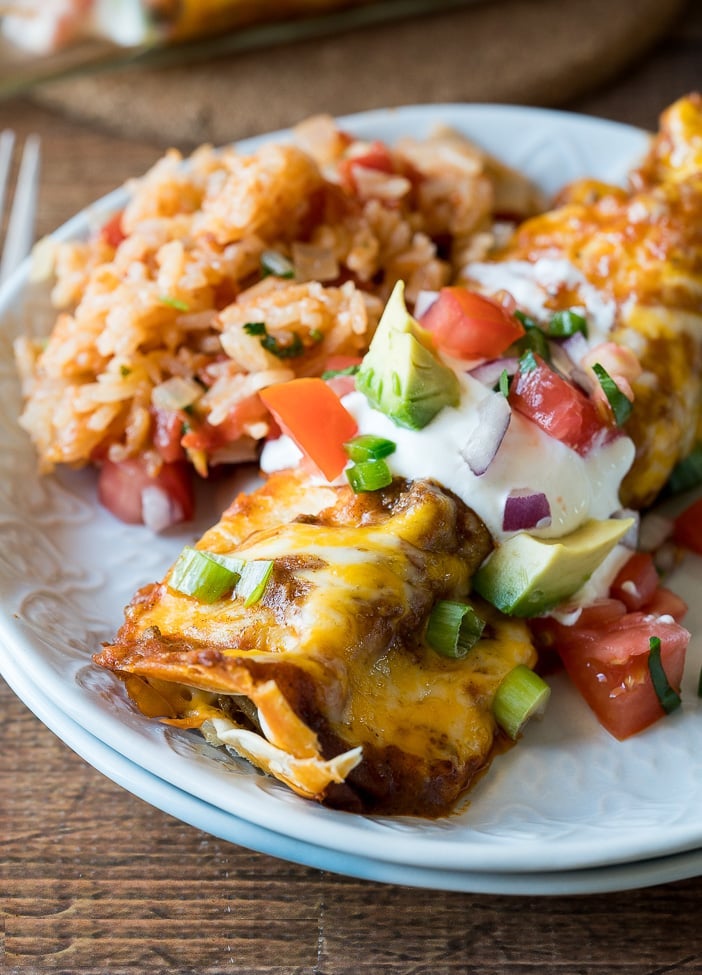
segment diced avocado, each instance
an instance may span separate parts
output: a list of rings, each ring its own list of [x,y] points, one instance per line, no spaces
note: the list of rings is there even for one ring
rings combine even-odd
[[[572,533],[557,539],[539,538],[522,531],[501,543],[478,571],[473,580],[474,589],[505,614],[521,617],[538,616],[566,600],[585,584],[595,570],[633,524],[633,519],[617,519],[599,520],[591,519]]]
[[[398,425],[413,429],[423,429],[445,405],[457,406],[460,398],[460,387],[454,371],[439,360],[430,347],[431,337],[409,313],[404,302],[404,284],[399,280],[388,301],[368,351],[356,376],[356,388],[364,394],[372,406],[384,413]]]

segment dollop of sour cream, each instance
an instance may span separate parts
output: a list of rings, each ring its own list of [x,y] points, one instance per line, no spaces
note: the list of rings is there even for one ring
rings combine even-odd
[[[593,347],[607,340],[616,320],[617,310],[616,304],[598,291],[572,263],[562,258],[540,258],[534,262],[509,260],[497,263],[473,262],[464,267],[464,275],[490,295],[502,289],[511,294],[519,307],[528,314],[541,321],[549,320],[553,313],[546,303],[561,287],[578,294],[582,304],[572,308],[587,317],[588,327],[588,344]]]
[[[503,530],[504,508],[510,492],[519,489],[545,494],[551,509],[551,524],[530,530],[533,535],[552,538],[560,537],[573,531],[590,518],[605,519],[620,509],[619,487],[634,458],[634,445],[630,438],[620,435],[592,448],[584,457],[544,432],[535,424],[513,411],[507,431],[492,462],[482,475],[474,474],[460,453],[475,427],[476,406],[485,396],[501,396],[472,377],[463,374],[460,378],[462,393],[458,407],[446,407],[422,430],[411,430],[398,426],[388,417],[372,407],[362,393],[352,391],[341,400],[357,421],[359,434],[371,434],[392,440],[397,448],[386,460],[393,474],[407,479],[430,478],[453,492],[478,514],[497,542],[515,533]],[[265,473],[297,466],[302,455],[291,439],[284,435],[264,446],[260,465]]]

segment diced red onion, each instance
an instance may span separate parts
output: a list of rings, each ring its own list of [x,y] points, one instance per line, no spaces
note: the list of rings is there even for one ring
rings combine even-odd
[[[184,513],[178,502],[161,487],[153,485],[142,488],[141,492],[142,516],[144,524],[154,532],[160,532],[171,526],[184,521]]]
[[[492,389],[498,381],[503,371],[506,371],[509,376],[513,376],[517,372],[519,359],[516,357],[505,357],[486,361],[469,371],[469,375]]]
[[[577,331],[560,343],[561,350],[565,351],[573,365],[579,366],[582,360],[589,350],[589,346],[587,340],[581,331]]]
[[[548,499],[543,492],[535,492],[529,489],[513,489],[506,500],[503,515],[503,531],[517,531],[545,527],[551,524],[551,511]]]
[[[461,455],[474,475],[480,476],[486,472],[498,451],[510,423],[511,411],[506,398],[500,394],[493,394],[485,397],[478,403],[475,412],[476,421],[471,436],[461,450]]]
[[[620,541],[623,546],[632,550],[636,550],[639,545],[639,536],[641,520],[639,512],[633,509],[623,508],[611,516],[616,519],[633,519],[633,524]]]
[[[414,306],[414,317],[420,320],[437,299],[439,295],[439,291],[424,290],[420,290],[417,294]]]

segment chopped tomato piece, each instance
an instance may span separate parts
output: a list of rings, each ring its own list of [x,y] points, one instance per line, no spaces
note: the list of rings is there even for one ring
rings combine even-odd
[[[357,433],[356,421],[341,403],[338,397],[323,380],[316,378],[299,378],[286,382],[267,387],[260,392],[260,397],[271,412],[283,431],[288,434],[298,447],[314,464],[329,481],[333,480],[342,472],[348,460],[343,444]]]
[[[421,318],[421,324],[432,333],[438,346],[448,354],[462,359],[487,358],[496,358],[524,334],[525,330],[522,324],[499,303],[460,286],[442,287],[438,296]]]
[[[532,368],[522,364],[516,374],[510,388],[509,401],[513,408],[536,424],[549,435],[562,442],[582,455],[587,453],[594,443],[607,428],[601,419],[594,404],[587,396],[548,366],[540,356],[534,354]]]
[[[565,626],[553,620],[539,620],[533,628],[543,642],[557,651],[569,676],[605,729],[621,741],[643,730],[665,714],[652,683],[649,668],[650,639],[657,636],[661,642],[661,662],[669,684],[679,692],[690,633],[670,617],[654,612],[655,598],[643,611],[626,613],[613,619],[596,622],[583,616],[574,626]]]
[[[688,507],[676,518],[673,537],[678,544],[698,554],[702,554],[702,498],[699,498]]]
[[[659,577],[651,554],[644,552],[635,552],[620,570],[614,580],[610,588],[610,595],[624,604],[627,610],[632,611],[638,610],[650,603],[659,586]]]
[[[688,607],[686,602],[680,597],[665,587],[659,586],[650,602],[645,607],[646,613],[658,616],[671,616],[676,622],[681,623],[687,613]]]
[[[100,231],[100,237],[110,246],[116,249],[119,245],[126,237],[122,227],[122,213],[120,210],[110,218],[102,227]]]
[[[244,426],[267,420],[267,411],[257,392],[243,399],[234,407],[220,424],[214,425],[205,420],[186,432],[180,441],[183,447],[190,449],[203,450],[207,452],[216,450],[233,443],[241,438],[245,433]]]
[[[146,489],[155,488],[162,492],[161,512],[159,528],[191,520],[194,512],[194,498],[189,467],[183,463],[164,463],[156,476],[150,475],[142,459],[133,458],[120,462],[104,461],[100,469],[98,484],[98,496],[101,503],[119,519],[130,524],[148,523],[149,516],[148,507],[149,495],[144,494]]]
[[[168,463],[185,460],[185,452],[181,442],[186,414],[179,410],[168,410],[154,407],[152,411],[153,421],[152,439],[155,447],[162,459]]]
[[[344,159],[338,164],[338,170],[340,181],[349,191],[354,192],[356,188],[355,171],[358,168],[372,169],[389,174],[395,173],[395,164],[389,149],[381,141],[374,141],[363,152]]]

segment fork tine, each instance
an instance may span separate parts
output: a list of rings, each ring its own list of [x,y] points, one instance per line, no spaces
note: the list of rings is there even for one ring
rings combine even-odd
[[[0,265],[0,285],[30,252],[33,241],[40,158],[40,141],[37,135],[29,135],[26,140],[21,162]]]
[[[10,166],[15,139],[15,133],[11,130],[4,130],[0,135],[0,226],[2,225],[2,221],[4,210],[4,205],[9,182]]]

